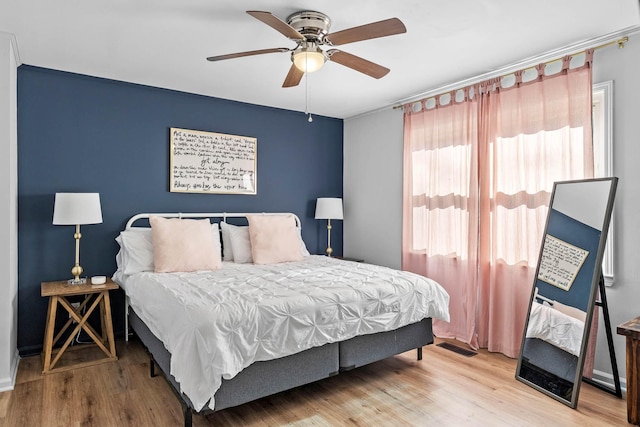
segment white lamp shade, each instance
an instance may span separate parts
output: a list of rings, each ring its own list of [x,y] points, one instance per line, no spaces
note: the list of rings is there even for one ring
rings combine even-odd
[[[99,193],[56,193],[54,205],[53,225],[76,225],[97,224],[103,222],[102,217]]]
[[[343,220],[343,213],[342,198],[318,198],[316,204],[315,219],[336,219]]]

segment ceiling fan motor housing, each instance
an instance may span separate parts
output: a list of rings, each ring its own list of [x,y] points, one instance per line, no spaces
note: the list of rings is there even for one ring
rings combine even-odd
[[[301,11],[291,14],[287,19],[287,24],[295,29],[304,36],[307,41],[313,41],[319,44],[324,43],[324,38],[329,32],[331,21],[329,17],[321,12],[313,11]]]

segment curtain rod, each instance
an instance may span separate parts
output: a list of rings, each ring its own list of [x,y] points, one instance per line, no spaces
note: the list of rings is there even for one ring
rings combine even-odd
[[[452,91],[456,91],[475,83],[462,84],[459,88],[454,88],[430,95],[424,95],[423,98],[412,100],[408,97],[406,101],[398,101],[403,103],[402,104],[393,106],[392,109],[402,109],[405,105],[439,96]],[[618,39],[607,42],[585,49],[580,50],[567,56],[571,56],[577,55],[584,52],[588,49],[592,49],[596,50],[617,44],[619,49],[622,49],[629,40],[628,36],[625,36]],[[546,65],[560,60],[566,54],[551,60],[541,62]],[[502,78],[511,75],[515,71],[510,71],[510,72],[496,76],[498,78]],[[476,83],[493,77],[487,76],[484,78],[480,78]],[[525,70],[533,67],[536,65],[530,65],[523,68]],[[439,91],[436,88],[434,92]],[[417,95],[416,98],[422,95]]]

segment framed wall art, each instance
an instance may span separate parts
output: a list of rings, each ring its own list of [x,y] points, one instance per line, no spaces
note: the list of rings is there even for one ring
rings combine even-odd
[[[241,194],[253,195],[257,194],[257,138],[175,128],[170,128],[170,192],[205,193]]]

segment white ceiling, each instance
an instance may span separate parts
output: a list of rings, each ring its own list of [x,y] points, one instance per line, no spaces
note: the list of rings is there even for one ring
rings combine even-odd
[[[346,118],[391,105],[396,102],[441,86],[499,69],[524,59],[638,26],[640,19],[638,0],[540,0],[527,2],[510,0],[298,0],[229,1],[191,0],[0,0],[0,31],[15,34],[21,63],[25,64],[299,111],[305,111],[305,91],[308,90],[308,108],[313,114]],[[248,14],[246,10],[269,11],[283,20],[291,13],[301,10],[319,10],[332,18],[332,32],[392,17],[402,19],[408,33],[344,45],[339,48],[392,69],[387,76],[377,80],[330,61],[318,72],[309,75],[307,88],[304,78],[298,87],[285,89],[281,86],[291,64],[288,53],[278,53],[214,62],[205,61],[206,57],[234,52],[279,47],[292,47],[296,44]]]

